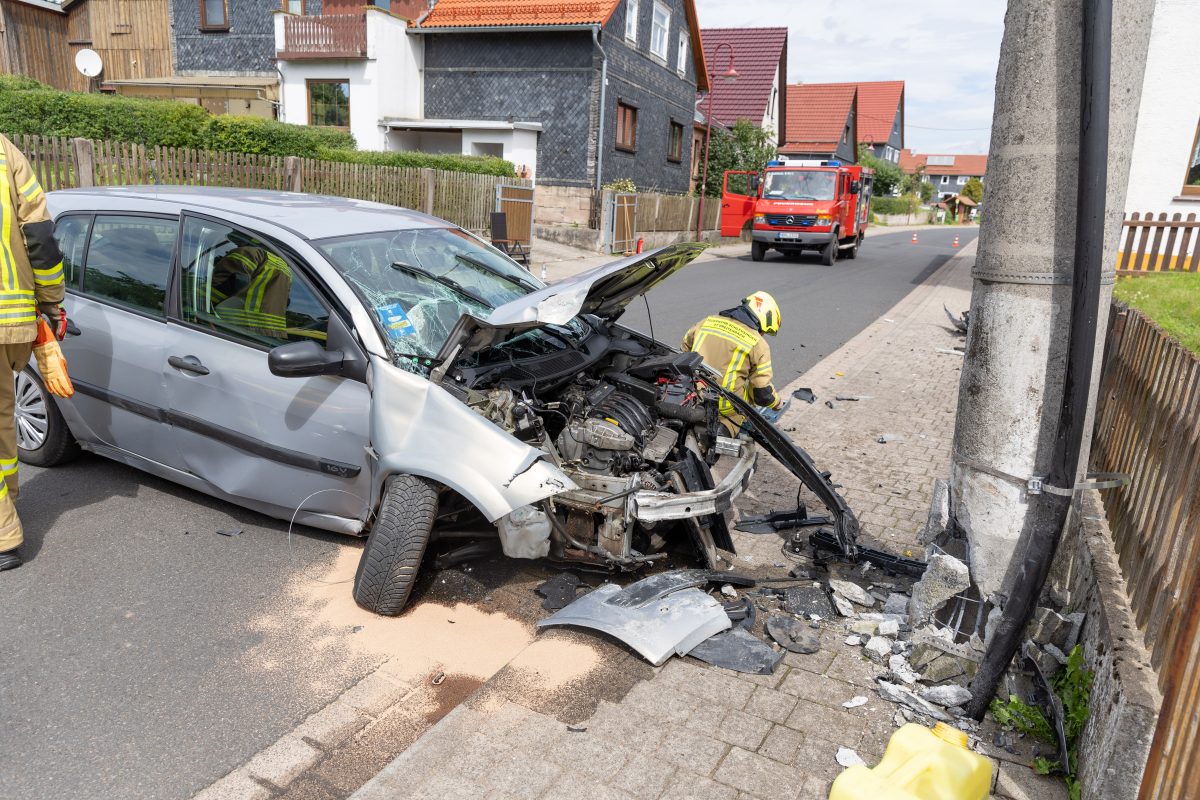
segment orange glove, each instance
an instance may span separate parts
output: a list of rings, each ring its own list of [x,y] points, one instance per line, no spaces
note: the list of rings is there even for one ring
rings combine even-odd
[[[53,395],[64,398],[73,397],[74,389],[67,371],[67,362],[59,346],[58,341],[44,318],[39,315],[37,325],[37,336],[34,343],[33,353],[37,361],[39,372],[46,387]]]

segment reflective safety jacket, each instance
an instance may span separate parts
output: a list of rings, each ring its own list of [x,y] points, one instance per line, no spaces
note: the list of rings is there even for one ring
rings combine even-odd
[[[765,339],[749,322],[738,319],[740,307],[705,318],[685,334],[682,344],[683,350],[699,353],[706,364],[720,374],[722,387],[758,406],[773,407],[780,401],[772,385],[772,369],[770,348]],[[745,417],[736,413],[731,403],[723,399],[719,403],[720,413],[736,426],[741,426]]]
[[[26,158],[8,139],[0,134],[0,343],[31,343],[36,337],[37,303],[60,303],[64,297],[64,279],[62,255],[53,237],[53,224],[47,212],[45,195]]]
[[[211,293],[211,299],[218,318],[234,326],[256,330],[269,336],[282,337],[287,327],[286,314],[292,280],[291,268],[279,257],[263,248],[249,245],[236,248],[217,260],[214,266]]]

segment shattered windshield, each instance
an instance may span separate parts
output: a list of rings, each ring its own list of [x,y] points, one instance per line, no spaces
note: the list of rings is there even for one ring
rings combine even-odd
[[[495,308],[545,286],[529,272],[467,232],[454,228],[427,228],[359,234],[321,240],[313,243],[358,291],[378,317],[395,360],[434,357],[463,313],[485,319]]]
[[[835,196],[836,174],[832,171],[795,170],[767,172],[763,198],[786,200],[833,200]]]

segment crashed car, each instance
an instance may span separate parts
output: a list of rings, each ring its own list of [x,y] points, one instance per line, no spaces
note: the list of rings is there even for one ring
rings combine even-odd
[[[852,538],[858,523],[810,459],[743,401],[718,387],[700,361],[617,323],[627,304],[694,260],[705,245],[681,244],[622,259],[549,287],[476,236],[441,220],[392,206],[339,198],[245,190],[157,186],[53,191],[48,201],[64,257],[70,325],[63,347],[77,394],[67,401],[48,396],[32,364],[16,376],[19,455],[26,462],[51,467],[83,448],[282,520],[368,537],[352,589],[359,605],[382,614],[399,614],[407,601],[428,544],[435,539],[498,536],[504,554],[628,571],[662,558],[671,544],[690,546],[710,568],[733,546],[724,514],[746,487],[764,450],[802,479],[835,515],[838,533]],[[733,437],[716,412],[722,395],[748,416],[747,433]]]

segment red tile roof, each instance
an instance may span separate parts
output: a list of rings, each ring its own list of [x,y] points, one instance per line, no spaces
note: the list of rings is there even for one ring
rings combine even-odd
[[[740,119],[747,119],[761,126],[771,101],[771,93],[775,80],[780,74],[780,63],[784,61],[786,81],[786,49],[788,30],[785,26],[764,28],[713,28],[700,30],[705,59],[712,66],[717,83],[712,99],[712,121],[729,127]],[[731,51],[738,78],[732,83],[721,80],[720,76],[727,68]],[[708,100],[699,105],[701,113],[708,113]],[[718,46],[722,49],[718,59],[716,53]]]
[[[785,153],[792,152],[832,152],[836,150],[843,134],[847,119],[855,103],[856,89],[854,84],[796,84],[787,86],[787,121],[785,125],[786,140],[780,151]]]
[[[826,86],[837,87],[853,86],[858,88],[857,111],[858,139],[860,143],[879,144],[888,142],[896,117],[897,110],[902,108],[905,85],[905,81],[878,81],[874,82],[842,83],[821,84]],[[901,115],[901,145],[903,145],[903,115]]]
[[[908,149],[903,149],[900,154],[899,165],[902,170],[907,173],[914,173],[919,167],[925,167],[926,174],[947,175],[958,175],[981,176],[986,174],[987,154],[917,154]],[[948,159],[953,159],[953,164],[928,164],[928,160],[931,156],[939,160]]]

